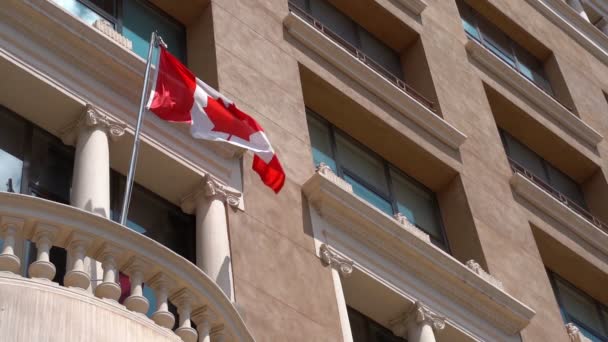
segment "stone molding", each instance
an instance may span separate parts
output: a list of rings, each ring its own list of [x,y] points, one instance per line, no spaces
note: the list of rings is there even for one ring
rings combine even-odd
[[[535,8],[557,26],[559,27],[593,55],[608,66],[608,37],[573,10],[569,6],[564,0],[526,0],[531,6]],[[593,3],[597,3],[595,0]]]
[[[483,279],[457,260],[432,244],[422,240],[392,217],[382,212],[357,196],[335,183],[336,178],[325,171],[315,172],[305,183],[302,188],[307,200],[317,219],[313,219],[313,229],[316,238],[324,240],[331,237],[332,247],[342,255],[362,257],[361,262],[366,264],[363,271],[387,286],[397,286],[393,284],[388,284],[385,278],[377,278],[379,274],[399,280],[403,286],[423,286],[433,302],[449,301],[460,306],[469,313],[466,317],[458,317],[458,324],[470,324],[486,336],[495,336],[497,330],[509,336],[516,334],[529,324],[535,312],[527,306],[500,289]],[[409,273],[404,277],[403,272],[409,272],[416,275],[416,285],[410,284]],[[483,319],[491,328],[479,324]],[[433,295],[434,291],[442,294],[440,298]],[[418,295],[411,295],[426,301]]]
[[[87,104],[81,116],[75,121],[60,131],[60,136],[64,144],[69,145],[73,145],[76,143],[78,134],[80,130],[87,127],[92,128],[100,128],[107,132],[109,138],[115,141],[117,140],[125,134],[126,125],[110,118],[106,115],[100,113],[100,111],[91,104]]]
[[[124,251],[123,256],[115,263],[120,266],[119,271],[128,273],[139,273],[142,281],[147,282],[154,279],[159,272],[168,278],[171,289],[169,295],[178,304],[186,301],[193,311],[201,307],[207,307],[217,314],[217,324],[225,327],[229,336],[239,341],[254,341],[247,327],[233,304],[214,281],[198,267],[157,242],[117,223],[80,209],[43,199],[19,194],[0,192],[0,222],[18,219],[28,222],[23,231],[23,238],[28,240],[32,238],[36,227],[42,223],[60,228],[52,245],[74,250],[73,255],[81,260],[84,256],[95,257],[100,248],[108,244]],[[78,269],[72,264],[72,270],[66,274],[77,272],[84,275],[81,261]],[[19,277],[24,282],[35,282],[36,280]],[[91,298],[95,298],[93,293],[81,291]],[[54,287],[69,290],[63,286]]]
[[[395,319],[390,322],[389,325],[393,333],[397,336],[407,338],[407,334],[410,326],[412,323],[419,324],[428,324],[435,331],[440,331],[444,329],[446,324],[446,318],[434,312],[425,305],[419,301],[416,301],[410,311]]]
[[[479,263],[472,259],[466,262],[466,266],[472,271],[486,281],[491,284],[502,290],[504,290],[504,288],[502,282],[497,279],[484,270]]]
[[[569,323],[565,325],[565,327],[571,342],[591,342],[591,340],[584,336],[576,325],[572,323]]]
[[[211,199],[212,198],[216,198],[227,203],[227,204],[234,209],[238,209],[242,203],[242,193],[222,183],[215,178],[208,174],[204,176],[204,178],[200,185],[192,192],[185,196],[181,200],[181,207],[184,212],[190,214],[194,213],[196,209],[196,203],[201,196]]]
[[[291,12],[283,19],[284,26],[291,35],[307,47],[321,56],[327,61],[398,111],[402,115],[413,122],[451,148],[457,150],[468,137],[442,118],[434,113],[412,97],[395,86],[352,55],[343,48],[331,40],[295,14]]]
[[[320,258],[324,265],[337,269],[342,277],[347,277],[351,275],[353,270],[353,261],[346,258],[338,254],[330,247],[326,244],[321,244],[319,251]]]
[[[510,180],[513,191],[525,199],[534,206],[549,216],[555,219],[569,229],[576,235],[606,255],[608,255],[608,232],[604,232],[589,221],[568,207],[550,194],[539,187],[530,180],[519,173],[514,173]]]
[[[111,39],[120,45],[127,49],[132,50],[132,41],[123,36],[118,32],[114,28],[107,20],[99,19],[94,22],[92,26]]]
[[[542,111],[545,116],[550,117],[560,123],[561,127],[582,141],[593,147],[603,140],[603,136],[598,132],[567,109],[552,97],[546,93],[533,83],[521,75],[475,40],[469,39],[466,45],[466,49],[469,55],[495,75],[519,94],[538,106]]]

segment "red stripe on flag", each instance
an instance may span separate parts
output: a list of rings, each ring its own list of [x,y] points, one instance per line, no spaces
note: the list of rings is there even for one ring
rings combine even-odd
[[[277,158],[275,153],[271,160],[268,164],[264,162],[261,158],[256,155],[254,157],[252,169],[258,173],[260,177],[264,184],[268,186],[276,193],[280,191],[284,184],[285,180],[285,174],[280,163]]]
[[[175,122],[192,122],[191,109],[194,102],[194,92],[196,88],[196,78],[185,66],[165,49],[161,47],[160,52],[157,80],[153,100],[149,109],[162,119]]]

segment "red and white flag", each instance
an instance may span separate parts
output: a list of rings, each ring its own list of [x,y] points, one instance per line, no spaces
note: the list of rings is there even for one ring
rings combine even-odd
[[[250,150],[255,154],[252,167],[260,176],[263,182],[278,194],[285,181],[285,174],[279,161],[267,137],[262,128],[255,120],[245,113],[239,110],[233,102],[200,80],[177,59],[161,46],[156,83],[149,100],[148,108],[160,118],[169,121],[190,123],[192,137],[200,139],[226,142]]]

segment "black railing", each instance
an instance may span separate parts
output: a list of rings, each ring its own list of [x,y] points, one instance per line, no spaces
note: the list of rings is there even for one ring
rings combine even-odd
[[[545,89],[532,80],[525,74],[520,70],[512,65],[501,56],[491,49],[486,46],[480,39],[474,37],[467,33],[467,37],[472,40],[480,44],[483,48],[491,53],[502,61],[510,68],[515,71],[533,85],[547,95],[557,102],[560,106],[567,110],[572,115],[576,116],[572,108],[566,105],[553,94],[549,92]]]
[[[510,158],[508,158],[513,172],[520,174],[528,179],[555,198],[572,210],[600,229],[607,233],[608,233],[608,226],[581,206],[554,188],[522,166]]]
[[[289,10],[293,13],[313,26],[317,30],[348,51],[351,55],[376,72],[388,81],[426,107],[435,113],[437,113],[437,109],[434,102],[426,98],[406,83],[400,78],[394,75],[361,51],[361,50],[351,44],[339,35],[329,29],[319,21],[312,16],[307,12],[296,5],[289,1]]]

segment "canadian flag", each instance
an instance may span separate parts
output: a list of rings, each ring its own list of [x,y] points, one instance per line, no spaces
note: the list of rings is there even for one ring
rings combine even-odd
[[[252,167],[259,175],[264,183],[277,193],[281,190],[285,180],[285,174],[279,161],[268,139],[261,126],[251,117],[237,108],[233,102],[194,76],[180,61],[161,46],[155,87],[152,91],[147,107],[160,118],[169,121],[190,123],[192,137],[200,139],[224,142],[250,150],[255,154]]]

